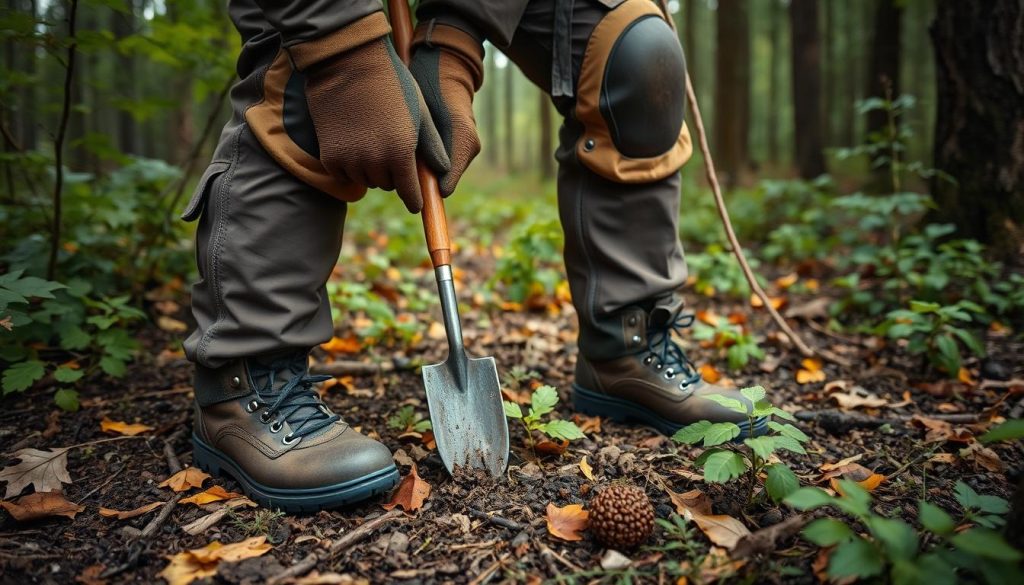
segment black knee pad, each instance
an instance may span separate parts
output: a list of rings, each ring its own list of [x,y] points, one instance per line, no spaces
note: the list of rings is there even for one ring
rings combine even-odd
[[[685,59],[676,34],[650,0],[627,0],[604,17],[593,30],[583,59],[577,91],[576,117],[585,127],[575,149],[581,162],[596,173],[616,182],[637,183],[660,180],[677,171],[692,154],[691,139],[683,119],[686,104],[685,83]]]

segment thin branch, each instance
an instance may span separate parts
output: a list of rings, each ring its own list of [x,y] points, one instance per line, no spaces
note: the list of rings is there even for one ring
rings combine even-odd
[[[51,235],[51,247],[47,273],[47,278],[52,281],[56,275],[58,251],[60,247],[62,216],[62,194],[64,178],[63,167],[63,151],[71,110],[72,88],[74,77],[77,46],[76,31],[76,23],[78,0],[71,0],[68,18],[69,38],[71,42],[67,50],[67,63],[65,71],[63,103],[61,117],[57,136],[54,142],[55,164],[55,183],[53,195],[53,219]]]

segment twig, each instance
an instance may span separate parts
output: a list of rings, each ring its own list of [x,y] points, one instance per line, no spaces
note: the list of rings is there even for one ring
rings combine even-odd
[[[845,412],[835,409],[824,409],[813,411],[800,411],[793,414],[797,419],[803,421],[815,422],[831,433],[840,434],[855,428],[876,428],[887,424],[892,425],[904,424],[912,420],[916,416],[939,420],[956,424],[967,424],[976,423],[988,417],[985,413],[955,414],[936,413],[932,414],[904,415],[895,415],[887,417],[870,416],[855,412]]]
[[[542,555],[549,555],[561,563],[572,571],[577,572],[583,571],[582,569],[569,561],[549,547],[542,543],[538,542]]]
[[[127,462],[118,469],[104,482],[97,487],[87,493],[82,497],[81,497],[77,503],[80,505],[92,495],[104,487],[108,485],[128,467]]]
[[[490,514],[481,510],[473,508],[469,508],[468,511],[474,517],[485,520],[497,526],[516,531],[521,531],[525,529],[523,525],[500,516]]]
[[[159,514],[155,517],[143,528],[139,538],[141,540],[147,540],[153,536],[168,519],[180,500],[184,497],[184,493],[179,493],[163,505]]]
[[[320,560],[316,552],[311,552],[300,561],[292,565],[283,571],[267,580],[267,585],[277,585],[286,580],[304,575],[313,569]]]
[[[60,247],[62,220],[62,193],[64,180],[63,165],[63,149],[71,110],[72,88],[74,77],[77,46],[76,31],[76,20],[78,4],[78,0],[71,0],[68,16],[69,38],[71,42],[67,50],[67,62],[63,89],[64,93],[61,116],[57,135],[54,141],[55,167],[55,184],[53,194],[53,219],[51,237],[51,246],[47,274],[48,280],[54,280],[56,273],[58,253]]]
[[[383,362],[379,364],[348,360],[339,360],[333,362],[312,365],[310,369],[310,373],[316,375],[329,375],[333,376],[354,375],[370,375],[391,372],[396,369],[393,363]]]
[[[481,574],[471,581],[469,585],[479,585],[487,581],[492,575],[496,571],[507,561],[511,553],[505,553],[481,573]]]
[[[811,518],[803,515],[795,515],[781,522],[744,536],[739,540],[736,546],[731,552],[730,557],[735,560],[751,557],[772,552],[777,548],[779,542],[784,541],[800,530]]]
[[[164,441],[163,452],[168,464],[170,475],[174,475],[182,470],[182,465],[175,452],[173,444],[185,434],[186,430],[184,428],[177,431]]]

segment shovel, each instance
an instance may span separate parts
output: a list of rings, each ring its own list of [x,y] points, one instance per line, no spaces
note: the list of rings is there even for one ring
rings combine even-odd
[[[454,474],[456,466],[486,469],[494,478],[503,475],[508,462],[509,436],[495,361],[493,357],[470,358],[465,351],[451,268],[450,245],[446,216],[436,176],[421,160],[417,162],[418,177],[424,203],[422,216],[427,246],[435,273],[449,349],[448,357],[444,362],[423,367],[422,372],[437,450],[449,473]],[[413,31],[407,0],[387,0],[395,48],[402,61],[408,64]]]

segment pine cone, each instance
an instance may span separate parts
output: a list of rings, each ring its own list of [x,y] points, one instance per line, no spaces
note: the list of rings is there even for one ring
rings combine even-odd
[[[622,550],[628,550],[646,541],[652,534],[654,527],[654,512],[651,503],[643,490],[635,486],[618,484],[607,487],[591,500],[589,508],[589,527],[599,542],[607,547]]]

